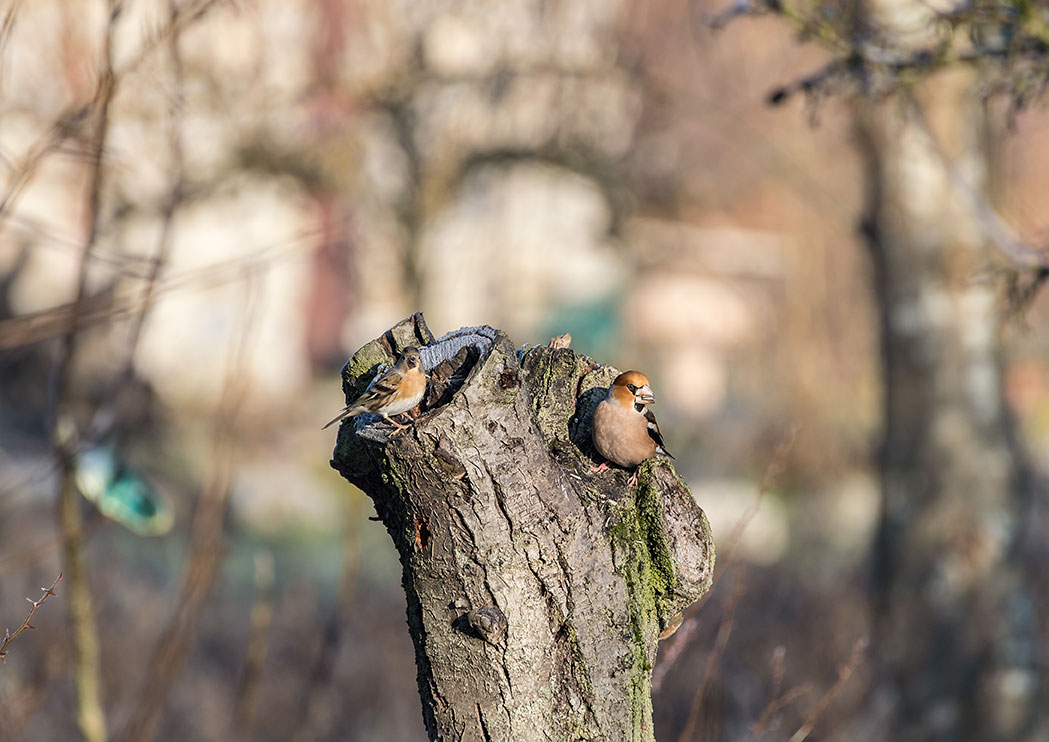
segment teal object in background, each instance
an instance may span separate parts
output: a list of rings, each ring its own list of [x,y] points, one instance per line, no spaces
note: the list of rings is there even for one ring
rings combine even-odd
[[[169,502],[161,496],[139,475],[121,462],[113,450],[105,447],[96,447],[84,451],[77,456],[75,463],[75,477],[77,486],[82,495],[89,501],[105,516],[121,524],[136,534],[147,536],[161,535],[169,531],[173,524],[173,510]]]
[[[569,331],[572,336],[572,347],[594,358],[609,356],[619,336],[620,326],[618,310],[621,296],[615,295],[583,304],[559,305],[551,309],[540,333],[543,343],[547,337],[555,337]]]

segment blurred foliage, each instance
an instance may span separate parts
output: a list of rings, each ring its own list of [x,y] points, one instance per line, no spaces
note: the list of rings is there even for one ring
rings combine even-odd
[[[815,41],[829,52],[833,59],[821,68],[769,93],[768,102],[777,105],[800,93],[812,100],[831,95],[860,94],[877,97],[908,87],[946,67],[960,63],[981,66],[983,95],[1007,95],[1014,115],[1030,103],[1044,99],[1049,79],[1049,4],[1018,0],[972,0],[941,9],[936,3],[921,4],[925,12],[911,19],[913,26],[907,29],[889,28],[880,21],[878,2],[791,2],[783,0],[742,0],[711,18],[713,28],[721,28],[734,18],[749,15],[774,15],[787,21],[795,30],[800,42]]]

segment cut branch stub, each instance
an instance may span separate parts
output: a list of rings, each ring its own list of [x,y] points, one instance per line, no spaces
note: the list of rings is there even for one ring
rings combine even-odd
[[[659,457],[642,465],[637,489],[628,488],[623,470],[591,474],[590,414],[616,372],[568,349],[537,347],[517,352],[504,333],[488,327],[462,329],[435,340],[418,313],[359,350],[344,368],[344,387],[350,399],[406,345],[418,345],[432,381],[411,429],[399,432],[376,416],[363,415],[343,421],[331,465],[370,496],[399,553],[425,722],[431,739],[652,740],[650,677],[660,631],[711,586],[714,552],[707,520],[668,460]]]

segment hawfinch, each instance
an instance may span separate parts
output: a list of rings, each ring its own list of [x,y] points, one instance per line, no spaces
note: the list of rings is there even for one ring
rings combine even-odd
[[[422,399],[426,390],[427,378],[418,348],[408,346],[403,351],[394,366],[376,377],[357,400],[346,406],[340,414],[324,426],[325,429],[341,419],[364,413],[371,413],[380,415],[399,430],[409,427],[390,419],[390,415],[397,415],[408,411],[417,405]]]
[[[664,442],[654,415],[647,406],[655,401],[648,379],[638,371],[628,371],[616,377],[603,400],[598,404],[593,415],[592,437],[595,448],[603,457],[624,468],[635,468],[642,462],[658,453],[673,458],[665,448]],[[607,462],[598,467],[590,467],[593,472],[602,471],[607,467]],[[636,468],[630,480],[632,486],[638,481]]]

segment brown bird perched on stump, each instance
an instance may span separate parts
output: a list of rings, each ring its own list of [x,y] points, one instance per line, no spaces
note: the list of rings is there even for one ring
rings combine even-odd
[[[674,458],[666,449],[658,424],[653,414],[647,406],[656,402],[647,377],[638,371],[628,371],[618,375],[593,413],[592,438],[595,448],[601,456],[622,467],[635,469],[630,479],[630,485],[637,485],[637,465],[659,453]],[[593,472],[603,471],[608,466],[606,462],[597,467],[590,467]]]
[[[427,384],[427,376],[424,370],[419,349],[415,347],[407,347],[402,352],[395,365],[381,374],[377,375],[358,399],[346,406],[342,412],[321,429],[325,429],[344,418],[364,413],[378,414],[395,426],[398,431],[410,426],[400,424],[389,417],[409,411],[421,401],[425,393]]]

